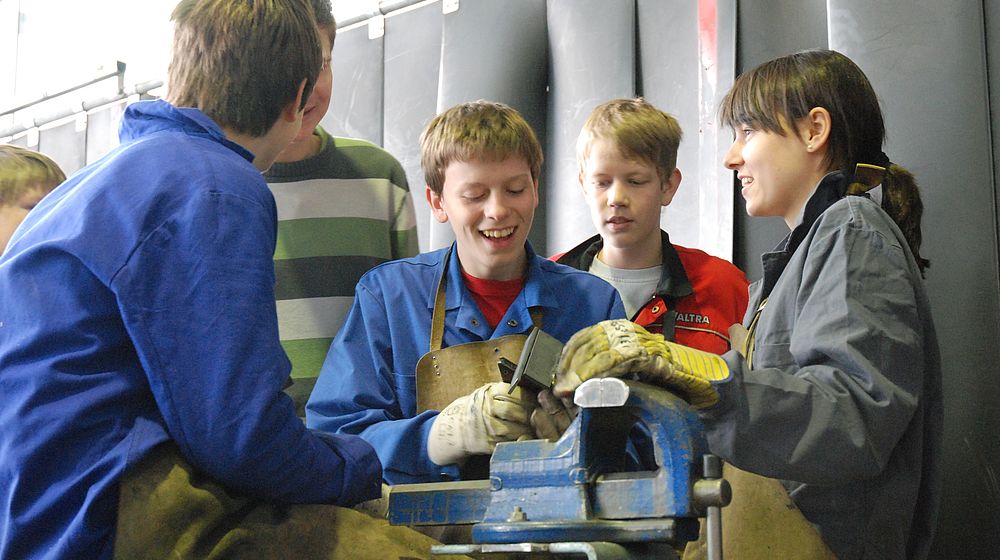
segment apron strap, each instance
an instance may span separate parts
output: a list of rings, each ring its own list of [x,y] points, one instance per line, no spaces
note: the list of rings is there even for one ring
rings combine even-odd
[[[430,353],[441,349],[444,329],[445,306],[446,283],[453,245],[445,254],[445,259],[440,278],[439,279],[435,297],[432,319],[430,342]]]
[[[663,313],[656,317],[654,321],[645,327],[659,328],[660,332],[665,340],[675,342],[677,310],[675,298],[661,297],[663,304],[666,309]],[[636,319],[643,309],[640,309],[632,319]]]
[[[433,309],[429,351],[434,352],[442,348],[445,318],[445,300],[448,271],[452,253],[452,248],[449,248],[445,256],[445,260],[438,283],[435,296],[435,300]],[[541,306],[533,306],[529,310],[533,325],[541,329],[543,324],[543,311]]]
[[[750,323],[744,345],[743,352],[747,365],[747,369],[752,369],[753,361],[753,355],[755,347],[755,336],[759,320],[762,312],[767,304],[768,298],[765,297],[760,303]]]

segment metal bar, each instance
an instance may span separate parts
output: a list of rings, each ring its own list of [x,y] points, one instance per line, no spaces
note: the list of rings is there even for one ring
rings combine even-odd
[[[706,544],[708,560],[723,560],[722,525],[722,519],[721,506],[729,503],[729,496],[720,496],[722,504],[708,505],[706,516]],[[723,473],[722,461],[718,456],[706,453],[703,457],[703,475],[705,479],[714,480],[722,479]]]
[[[55,121],[66,118],[81,112],[87,112],[102,106],[122,100],[134,95],[142,95],[163,85],[162,81],[155,80],[136,84],[131,92],[121,92],[114,95],[81,102],[81,109],[65,109],[33,120],[29,123],[16,125],[7,129],[0,130],[0,138],[11,137],[30,129],[40,127]]]
[[[17,107],[0,112],[0,116],[4,116],[10,114],[20,111],[32,106],[83,88],[113,77],[118,77],[118,89],[119,93],[123,93],[123,79],[126,63],[117,60],[117,71],[109,73],[53,94],[44,96],[40,98]]]
[[[394,525],[445,525],[470,524],[482,521],[490,500],[490,480],[472,480],[441,483],[407,484],[393,486],[389,496],[388,521]]]
[[[383,0],[378,3],[378,8],[372,11],[359,14],[337,21],[337,28],[338,32],[357,26],[376,16],[388,16],[388,15],[417,7],[421,5],[430,4],[441,1],[439,0]]]
[[[678,560],[678,554],[668,545],[660,543],[623,544],[608,542],[561,542],[557,543],[474,544],[435,545],[431,547],[431,555],[477,555],[484,558],[493,555],[504,555],[498,558],[516,557],[538,555],[542,557],[565,558],[579,558],[584,555],[587,560]]]

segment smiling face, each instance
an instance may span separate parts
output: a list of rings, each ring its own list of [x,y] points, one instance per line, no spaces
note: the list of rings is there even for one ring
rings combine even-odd
[[[456,237],[459,259],[465,272],[477,278],[492,280],[510,280],[523,277],[525,271],[526,257],[525,244],[532,222],[534,211],[538,204],[538,187],[526,159],[519,157],[512,157],[497,161],[454,161],[445,168],[443,189],[439,195],[427,187],[427,197],[435,217],[441,223],[449,222]]]
[[[661,180],[653,163],[625,157],[614,141],[596,137],[591,143],[579,179],[595,225],[604,242],[601,260],[610,266],[621,268],[644,268],[660,264],[661,258],[660,217],[662,208],[670,203],[680,181],[680,174],[676,169],[666,181]]]
[[[738,125],[734,130],[735,140],[725,156],[724,163],[727,168],[735,171],[741,184],[741,193],[745,200],[747,214],[753,216],[778,216],[783,218],[790,229],[794,227],[815,186],[823,176],[814,146],[808,143],[809,133],[802,124],[792,131],[782,119],[784,135],[746,125]]]

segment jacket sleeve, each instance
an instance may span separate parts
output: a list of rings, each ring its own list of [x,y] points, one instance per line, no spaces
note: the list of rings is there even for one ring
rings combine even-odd
[[[738,467],[771,477],[815,484],[835,484],[874,476],[884,469],[920,402],[924,371],[923,324],[917,310],[916,277],[899,242],[876,231],[847,225],[811,242],[794,303],[777,306],[791,315],[774,330],[789,329],[787,333],[754,348],[754,363],[763,366],[749,371],[744,360],[734,351],[724,355],[734,375],[716,386],[721,398],[719,405],[702,412],[711,450]]]
[[[339,436],[321,438],[307,430],[294,413],[292,402],[281,390],[291,367],[279,343],[273,286],[274,210],[254,199],[207,190],[188,201],[144,239],[112,280],[125,326],[146,373],[154,399],[170,435],[193,465],[225,485],[253,496],[284,502],[353,504],[379,495],[380,466],[371,447],[359,438]]]
[[[309,427],[331,433],[360,435],[374,447],[383,466],[383,478],[390,484],[429,482],[460,478],[456,465],[438,466],[427,455],[427,437],[438,412],[429,410],[414,416],[416,388],[413,364],[392,364],[392,331],[381,293],[374,287],[369,286],[363,278],[356,289],[354,304],[327,356],[306,408],[306,420]]]

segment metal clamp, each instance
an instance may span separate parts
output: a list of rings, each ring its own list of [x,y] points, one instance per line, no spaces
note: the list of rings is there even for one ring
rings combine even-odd
[[[732,498],[732,490],[730,484],[722,476],[722,461],[717,455],[707,454],[703,456],[703,478],[694,483],[692,497],[695,505],[706,512],[706,540],[708,560],[723,560],[721,517],[721,508],[729,504]]]

